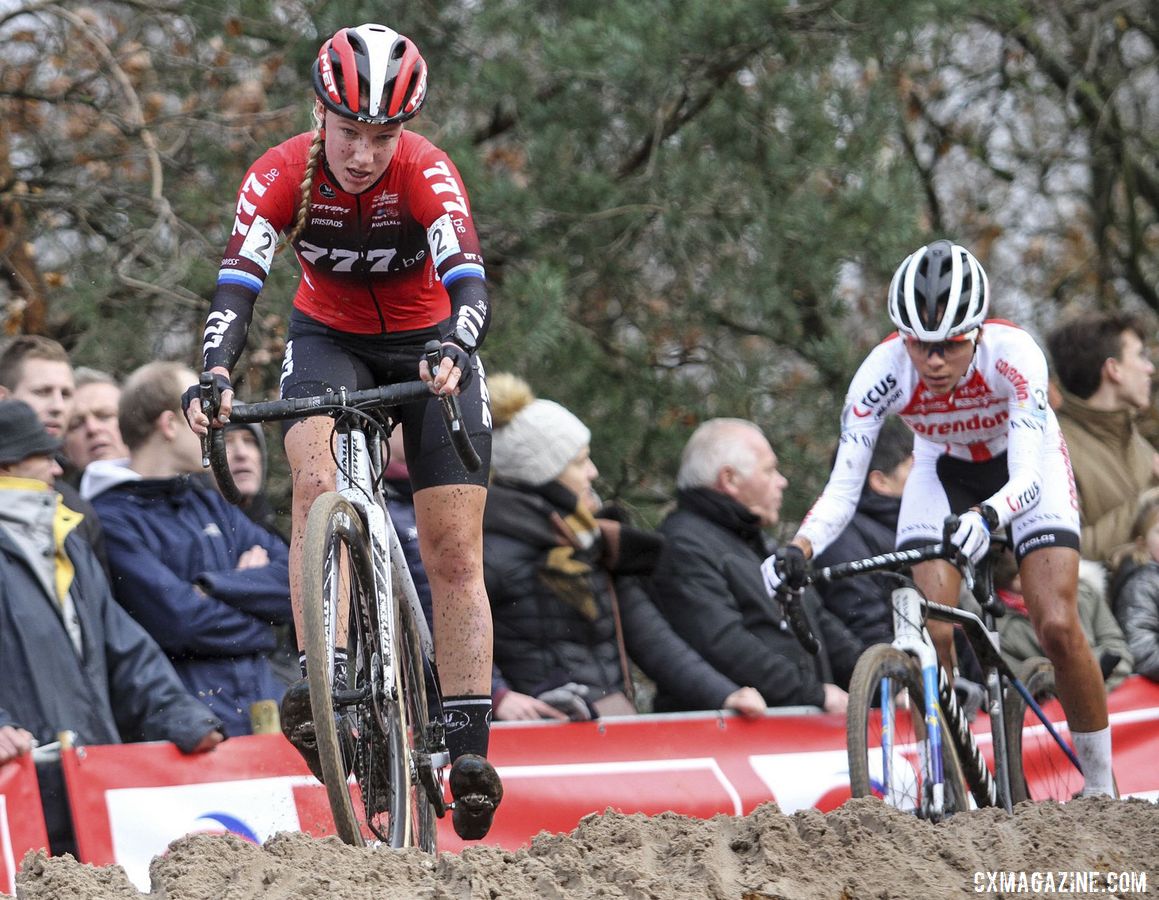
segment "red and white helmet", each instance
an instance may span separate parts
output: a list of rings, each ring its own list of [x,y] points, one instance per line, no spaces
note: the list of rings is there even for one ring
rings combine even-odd
[[[369,23],[352,28],[341,29],[322,45],[313,68],[313,80],[316,92],[325,107],[344,117],[374,124],[389,124],[405,122],[417,114],[426,99],[427,67],[416,45],[408,38],[384,26]]]
[[[926,342],[940,342],[962,335],[981,325],[986,317],[989,301],[988,279],[980,263],[966,248],[946,240],[938,240],[916,250],[899,265],[890,284],[888,301],[890,318],[901,334]]]

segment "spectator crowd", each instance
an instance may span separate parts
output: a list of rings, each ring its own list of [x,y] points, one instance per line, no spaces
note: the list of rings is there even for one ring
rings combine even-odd
[[[0,764],[70,730],[80,744],[169,739],[186,753],[206,752],[228,737],[250,733],[255,705],[278,700],[297,674],[287,543],[264,491],[267,461],[264,431],[257,425],[229,428],[229,462],[246,500],[239,508],[226,503],[202,471],[200,444],[182,417],[181,393],[197,376],[183,363],[157,361],[119,378],[73,364],[61,344],[41,336],[18,336],[5,344],[0,355],[0,641],[7,676],[0,681]],[[652,711],[727,710],[755,718],[771,707],[809,707],[841,715],[854,663],[868,645],[892,641],[891,580],[865,575],[804,593],[804,611],[821,646],[816,655],[803,649],[762,580],[761,563],[773,553],[787,475],[758,423],[733,417],[704,421],[687,436],[668,512],[655,530],[643,528],[598,494],[600,448],[587,425],[562,405],[538,396],[526,381],[503,373],[487,377],[493,416],[492,474],[484,517],[484,573],[494,626],[492,697],[497,720],[582,720]],[[1143,323],[1121,314],[1087,313],[1061,323],[1048,337],[1055,408],[1069,451],[1082,527],[1079,614],[1109,691],[1133,671],[1159,681],[1159,455],[1140,429],[1140,416],[1151,408],[1152,365]],[[817,560],[822,566],[893,549],[902,489],[913,461],[913,432],[891,419],[878,440],[854,519]],[[1042,655],[1022,601],[1016,567],[999,563],[994,577],[1009,614],[1000,619],[1003,649],[1013,666]],[[401,441],[393,446],[388,495],[415,579],[429,607]],[[59,775],[45,770],[41,782],[54,850],[71,849]]]

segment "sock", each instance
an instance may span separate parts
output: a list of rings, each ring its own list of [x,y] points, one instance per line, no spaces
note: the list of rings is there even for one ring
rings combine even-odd
[[[489,743],[489,733],[492,711],[492,698],[488,695],[461,695],[443,698],[444,721],[446,741],[451,761],[466,753],[474,754],[486,757]]]
[[[1084,774],[1084,786],[1081,792],[1083,796],[1102,795],[1114,797],[1116,794],[1113,781],[1112,766],[1111,732],[1109,726],[1101,730],[1087,733],[1072,732],[1074,748]]]

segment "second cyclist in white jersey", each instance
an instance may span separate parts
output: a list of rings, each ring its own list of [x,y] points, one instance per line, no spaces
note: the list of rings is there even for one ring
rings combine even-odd
[[[1047,398],[1048,368],[1044,353],[1029,334],[1009,322],[987,319],[990,287],[983,268],[968,250],[943,239],[918,249],[901,263],[890,284],[888,308],[897,331],[872,350],[852,379],[842,413],[840,443],[830,480],[792,540],[762,566],[769,592],[804,575],[804,561],[826,548],[852,519],[878,434],[887,415],[898,414],[915,433],[914,467],[903,491],[896,545],[901,548],[940,541],[945,517],[955,513],[961,520],[952,541],[977,562],[985,555],[992,531],[1010,528],[1028,609],[1042,647],[1055,666],[1057,687],[1085,777],[1084,793],[1114,794],[1106,700],[1100,671],[1076,615],[1079,550],[1078,501],[1066,446]],[[956,606],[961,576],[949,562],[935,561],[914,566],[914,580],[933,602]],[[944,667],[953,671],[952,625],[930,621],[928,626]]]

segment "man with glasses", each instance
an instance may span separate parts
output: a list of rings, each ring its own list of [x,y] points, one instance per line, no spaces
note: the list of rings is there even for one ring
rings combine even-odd
[[[1137,416],[1151,405],[1152,380],[1155,370],[1144,344],[1145,327],[1133,317],[1124,313],[1090,312],[1065,322],[1048,336],[1047,345],[1063,398],[1056,411],[1070,454],[1080,503],[1082,553],[1085,558],[1105,563],[1114,549],[1129,541],[1140,494],[1159,483],[1159,454],[1137,429]]]
[[[985,556],[992,532],[1007,528],[1012,536],[1026,603],[1039,640],[1055,667],[1057,687],[1085,777],[1084,794],[1114,795],[1110,732],[1100,670],[1081,629],[1076,607],[1080,544],[1078,502],[1065,443],[1048,400],[1048,371],[1044,353],[1026,332],[1003,320],[988,320],[989,288],[983,267],[966,248],[941,239],[910,253],[895,272],[889,289],[888,312],[898,330],[873,349],[852,380],[843,409],[840,443],[831,477],[792,541],[762,564],[767,589],[800,584],[807,559],[827,548],[853,516],[874,445],[887,415],[898,414],[915,433],[914,466],[904,488],[896,539],[899,549],[940,541],[944,520],[953,513],[960,519],[952,541],[976,562]],[[956,607],[962,576],[950,563],[939,560],[916,565],[912,574],[920,590],[933,602]],[[931,621],[927,624],[943,667],[954,673],[952,625]]]

